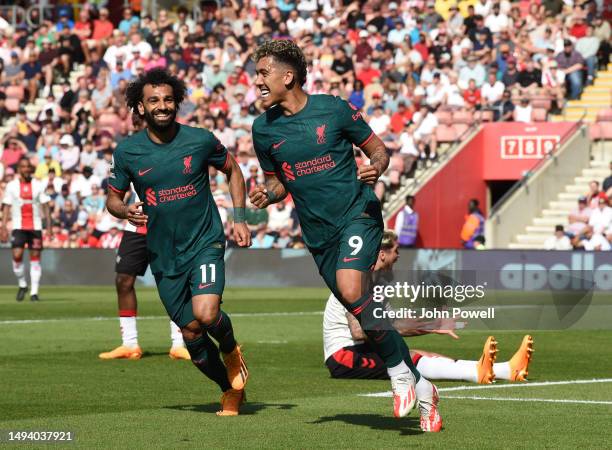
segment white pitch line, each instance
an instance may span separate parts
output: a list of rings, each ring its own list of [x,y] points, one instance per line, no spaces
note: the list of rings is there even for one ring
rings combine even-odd
[[[548,386],[561,385],[582,384],[608,383],[612,382],[612,378],[606,378],[602,379],[593,379],[573,380],[555,381],[533,382],[509,384],[477,385],[465,385],[453,387],[441,388],[438,389],[439,392],[449,392],[456,391],[477,390],[503,389],[516,388],[520,388]],[[392,397],[392,391],[388,391],[386,392],[382,392],[366,394],[359,394],[359,396],[370,397]]]
[[[561,403],[578,404],[591,404],[612,405],[612,401],[604,401],[584,400],[562,399],[554,399],[532,398],[518,398],[496,397],[467,396],[466,396],[441,396],[441,398],[446,399],[480,400],[499,401],[529,402]]]
[[[117,320],[119,317],[84,317],[82,318],[69,318],[47,319],[6,320],[0,321],[0,325],[23,324],[31,324],[46,323],[79,321],[100,321]],[[236,313],[230,314],[230,317],[265,317],[288,316],[308,316],[323,315],[323,311],[313,311],[311,312],[281,312],[259,313]],[[168,316],[138,316],[138,320],[152,320],[169,319]]]

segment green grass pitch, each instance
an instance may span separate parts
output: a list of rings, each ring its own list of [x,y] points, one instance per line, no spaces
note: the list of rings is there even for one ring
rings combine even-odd
[[[219,418],[213,413],[218,409],[219,391],[188,362],[170,360],[167,355],[170,345],[168,322],[154,289],[139,289],[139,342],[146,355],[139,361],[100,361],[97,354],[115,347],[120,341],[113,287],[72,287],[52,288],[43,286],[40,304],[14,302],[15,287],[0,287],[0,430],[73,430],[76,442],[65,448],[413,448],[610,448],[612,444],[612,386],[611,382],[441,392],[441,413],[445,422],[442,434],[421,434],[416,410],[407,419],[394,419],[390,398],[362,397],[358,394],[388,391],[388,381],[332,380],[323,364],[322,341],[322,310],[328,294],[324,289],[226,289],[223,306],[232,316],[237,338],[243,344],[251,375],[247,389],[248,401],[241,416]],[[530,372],[531,382],[612,378],[612,331],[533,332],[536,350]],[[485,331],[463,331],[458,342],[442,336],[429,336],[410,339],[409,345],[463,359],[478,359],[486,335]],[[500,346],[498,362],[509,358],[520,342],[523,332],[500,332],[495,334]],[[464,382],[440,382],[439,388],[463,386]],[[569,401],[565,403],[545,402],[552,399]]]

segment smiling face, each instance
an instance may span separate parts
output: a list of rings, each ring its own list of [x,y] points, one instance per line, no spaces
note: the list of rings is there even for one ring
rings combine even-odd
[[[143,89],[143,99],[138,105],[139,114],[144,117],[148,127],[156,131],[163,131],[172,126],[176,117],[177,109],[173,91],[171,86],[166,84],[154,85],[146,84]]]
[[[256,75],[255,84],[259,91],[262,102],[262,106],[267,109],[281,101],[294,80],[294,73],[292,69],[283,64],[276,62],[272,56],[267,56],[262,58],[257,62],[256,69]]]

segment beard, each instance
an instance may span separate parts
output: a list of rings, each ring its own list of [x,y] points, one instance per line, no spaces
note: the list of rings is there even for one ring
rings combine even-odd
[[[147,125],[147,127],[157,132],[162,132],[167,130],[173,126],[175,122],[177,112],[175,110],[171,110],[155,111],[157,112],[168,113],[170,116],[168,120],[161,122],[156,119],[154,114],[146,110],[145,109],[144,115],[144,119]]]

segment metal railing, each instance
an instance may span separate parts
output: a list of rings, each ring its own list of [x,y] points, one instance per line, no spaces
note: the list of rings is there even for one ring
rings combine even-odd
[[[421,171],[413,177],[405,180],[395,194],[394,201],[386,201],[383,205],[383,213],[385,220],[388,220],[398,208],[398,198],[401,205],[406,193],[412,192],[430,178],[433,172],[441,168],[447,160],[449,160],[465,142],[466,138],[479,129],[483,121],[479,120],[472,123],[451,145],[445,152],[439,154],[436,162],[434,166],[427,167],[426,169]]]

